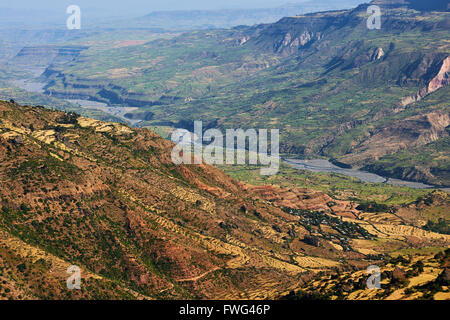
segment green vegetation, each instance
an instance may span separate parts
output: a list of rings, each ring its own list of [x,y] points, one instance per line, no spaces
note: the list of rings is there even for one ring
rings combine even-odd
[[[398,152],[394,154],[386,156],[365,168],[383,175],[402,178],[402,172],[406,172],[416,168],[423,168],[423,172],[430,170],[435,178],[429,179],[429,182],[439,185],[447,185],[450,181],[450,137],[446,137],[430,143],[420,148],[412,148]]]
[[[361,204],[374,201],[385,208],[392,205],[408,204],[430,193],[430,190],[394,186],[380,183],[364,183],[354,178],[348,177],[333,173],[318,173],[300,170],[295,169],[287,165],[282,164],[279,173],[273,176],[261,176],[259,168],[250,166],[221,166],[219,168],[235,179],[256,185],[272,184],[287,188],[296,187],[322,191],[337,199],[346,200],[351,200]]]
[[[369,240],[375,237],[372,235],[359,225],[355,223],[344,221],[338,218],[319,212],[304,210],[302,210],[287,208],[282,209],[287,213],[301,217],[299,223],[307,230],[311,233],[315,226],[315,232],[319,234],[325,239],[330,240],[334,237],[339,240],[342,247],[348,251],[352,249],[348,243],[349,239],[367,239]],[[330,235],[324,233],[321,228],[322,225],[327,225],[339,233],[341,238]],[[316,242],[313,238],[309,238],[309,244]]]
[[[450,234],[450,221],[447,221],[443,218],[439,218],[437,222],[434,222],[429,220],[425,226],[424,225],[423,229],[434,232],[445,234]]]
[[[393,209],[391,208],[385,204],[379,204],[374,201],[370,201],[372,202],[364,202],[359,205],[356,209],[359,210],[366,212],[378,213],[381,212],[389,212]]]
[[[239,27],[229,30],[208,30],[194,31],[169,39],[160,39],[136,46],[91,48],[83,52],[75,63],[52,66],[48,80],[52,82],[46,91],[55,95],[79,94],[112,104],[141,108],[135,114],[152,116],[139,124],[148,127],[190,127],[193,120],[203,120],[205,127],[234,128],[280,128],[282,151],[307,157],[324,156],[352,165],[365,166],[372,171],[384,172],[390,176],[416,180],[443,185],[449,184],[448,143],[445,139],[426,144],[408,125],[411,117],[433,113],[445,114],[448,110],[448,87],[441,89],[419,102],[402,105],[402,100],[415,94],[432,80],[450,51],[448,43],[449,31],[444,26],[449,14],[445,12],[423,12],[418,14],[404,8],[390,9],[386,15],[383,29],[379,31],[367,30],[364,7],[355,10],[315,14],[306,16],[286,18],[272,25],[253,27]],[[403,150],[385,148],[384,138],[376,133],[396,131],[398,122],[406,126],[402,131],[392,133],[393,145],[403,146]],[[413,129],[430,130],[427,123],[417,122],[420,126]],[[445,138],[446,134],[441,127],[437,138]],[[365,150],[375,143],[381,143],[373,150]],[[405,148],[413,142],[418,144],[413,148]]]
[[[154,129],[165,138],[175,126],[191,129],[193,120],[203,120],[205,128],[280,128],[282,152],[307,158],[320,157],[392,176],[445,185],[450,181],[448,112],[449,86],[425,96],[410,98],[428,86],[450,53],[447,11],[419,13],[401,8],[386,12],[382,31],[367,30],[365,5],[357,9],[286,18],[274,24],[221,30],[202,30],[179,34],[140,30],[130,39],[129,33],[96,35],[89,33],[71,41],[70,45],[90,45],[67,62],[49,61],[43,79],[48,82],[45,94],[25,92],[0,82],[0,98],[61,109],[65,113],[1,102],[0,137],[0,179],[5,186],[0,189],[0,278],[9,280],[0,284],[0,296],[7,299],[17,292],[8,282],[28,286],[34,298],[51,299],[152,297],[173,299],[274,297],[278,292],[288,292],[310,275],[313,281],[283,298],[296,300],[345,299],[355,291],[364,291],[367,273],[353,274],[375,260],[383,263],[386,282],[374,298],[386,298],[424,273],[437,274],[448,267],[448,237],[432,235],[417,228],[449,235],[448,195],[442,192],[363,182],[349,177],[298,170],[282,164],[278,176],[261,176],[259,166],[218,166],[236,180],[256,185],[275,185],[288,189],[257,188],[269,194],[258,195],[209,166],[175,166],[170,160],[171,144],[147,130],[131,130],[124,126],[79,119],[80,115],[111,121],[123,121],[102,111],[85,109],[61,99],[68,97],[88,97],[114,106],[131,107],[131,118],[144,120],[139,126]],[[73,293],[62,290],[64,283],[49,276],[64,271],[65,263],[78,264],[97,277],[83,280],[83,291]],[[436,293],[448,293],[448,280],[444,271],[436,279],[405,289],[405,297],[420,293],[422,299],[432,299]],[[301,205],[309,199],[317,211],[279,207]],[[18,65],[0,72],[2,79],[10,79]],[[445,79],[435,79],[433,85],[447,85]],[[16,75],[21,77],[30,72],[22,70]]]

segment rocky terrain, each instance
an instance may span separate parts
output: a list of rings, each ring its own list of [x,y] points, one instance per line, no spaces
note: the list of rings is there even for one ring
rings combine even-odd
[[[419,255],[410,256],[406,258],[401,256],[393,258],[389,261],[379,270],[380,280],[380,289],[373,289],[367,290],[367,286],[368,272],[354,272],[334,273],[332,272],[319,274],[308,282],[307,289],[297,292],[293,291],[282,298],[287,299],[300,300],[329,299],[352,300],[413,300],[417,299],[428,300],[450,300],[450,294],[449,290],[450,280],[450,250],[446,250],[445,253],[441,252],[437,254]]]
[[[286,189],[274,186],[260,187],[241,184],[210,165],[175,166],[170,159],[172,144],[147,129],[134,129],[124,125],[97,121],[74,114],[48,110],[41,107],[21,106],[13,102],[0,102],[0,298],[31,299],[251,299],[278,298],[308,288],[311,280],[333,270],[349,277],[352,270],[359,276],[368,265],[383,264],[393,256],[407,255],[408,250],[419,252],[432,248],[437,254],[450,245],[449,235],[431,225],[427,225],[420,214],[449,204],[448,193],[436,192],[407,206],[391,207],[337,200],[321,192],[300,188]],[[82,290],[66,290],[67,268],[75,264],[82,269]],[[425,260],[425,270],[430,267],[436,275],[448,267],[437,260]],[[445,298],[449,287],[443,286],[433,289],[434,298]],[[417,282],[413,289],[418,292],[422,283]],[[448,219],[448,214],[439,217]]]

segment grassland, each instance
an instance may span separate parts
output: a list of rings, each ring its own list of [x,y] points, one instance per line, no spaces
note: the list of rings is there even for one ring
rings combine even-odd
[[[380,203],[391,205],[398,205],[410,203],[417,200],[417,198],[422,197],[430,192],[430,190],[401,187],[378,183],[365,183],[355,178],[348,177],[332,173],[316,173],[295,169],[282,163],[279,174],[272,176],[261,176],[258,168],[247,166],[220,166],[220,169],[238,180],[256,185],[264,185],[269,184],[278,185],[285,188],[290,188],[297,187],[323,191],[333,197],[344,200],[353,200],[358,202],[373,201]]]

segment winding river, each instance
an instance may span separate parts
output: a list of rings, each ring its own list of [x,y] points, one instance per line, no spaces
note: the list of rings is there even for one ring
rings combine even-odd
[[[331,172],[356,178],[364,182],[371,183],[383,183],[397,186],[401,186],[420,189],[433,189],[436,187],[417,182],[406,181],[398,179],[388,178],[383,177],[376,174],[354,169],[347,169],[339,167],[324,159],[303,160],[283,158],[283,162],[297,169],[305,170],[315,172]],[[138,108],[124,107],[111,107],[104,103],[87,100],[77,99],[64,99],[67,101],[79,105],[83,108],[100,110],[107,113],[124,120],[132,125],[136,124],[142,120],[136,120],[125,118],[126,113],[136,110]],[[30,80],[20,80],[9,81],[13,85],[29,92],[44,93],[43,89],[46,83],[29,81]],[[447,189],[443,189],[441,190],[450,191]]]
[[[436,187],[429,185],[418,182],[414,182],[397,179],[383,177],[376,174],[363,171],[355,169],[348,169],[339,167],[331,163],[330,161],[322,159],[305,160],[291,159],[283,159],[284,162],[297,169],[305,170],[315,172],[331,172],[348,176],[356,178],[364,182],[371,183],[384,183],[397,186],[401,186],[420,189],[433,189]]]
[[[139,108],[133,107],[113,107],[109,106],[105,103],[88,100],[78,99],[63,99],[66,101],[80,106],[81,108],[99,110],[103,112],[111,115],[121,119],[134,126],[143,120],[128,119],[124,115]],[[46,83],[42,82],[38,82],[30,80],[24,79],[17,80],[13,80],[9,81],[13,86],[17,87],[29,92],[35,93],[39,93],[43,94]]]

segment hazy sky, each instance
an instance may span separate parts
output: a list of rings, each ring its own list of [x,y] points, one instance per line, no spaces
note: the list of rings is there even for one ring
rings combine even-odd
[[[267,8],[279,6],[289,3],[300,3],[309,1],[307,0],[212,0],[37,0],[1,0],[0,8],[29,9],[43,11],[64,11],[66,7],[73,4],[79,6],[85,10],[104,10],[105,14],[132,15],[144,15],[152,11],[159,10],[185,10],[208,9],[237,8]],[[350,0],[334,0],[334,2],[347,2]],[[315,2],[319,2],[322,0],[311,0]]]
[[[131,10],[135,11],[146,10],[177,10],[200,9],[238,8],[243,8],[272,7],[286,4],[289,0],[202,0],[113,0],[41,0],[37,1],[33,0],[2,0],[0,7],[16,8],[47,9],[59,7],[66,7],[72,4],[87,7],[107,8],[115,10]],[[294,0],[293,2],[298,3],[305,2],[308,0]]]

